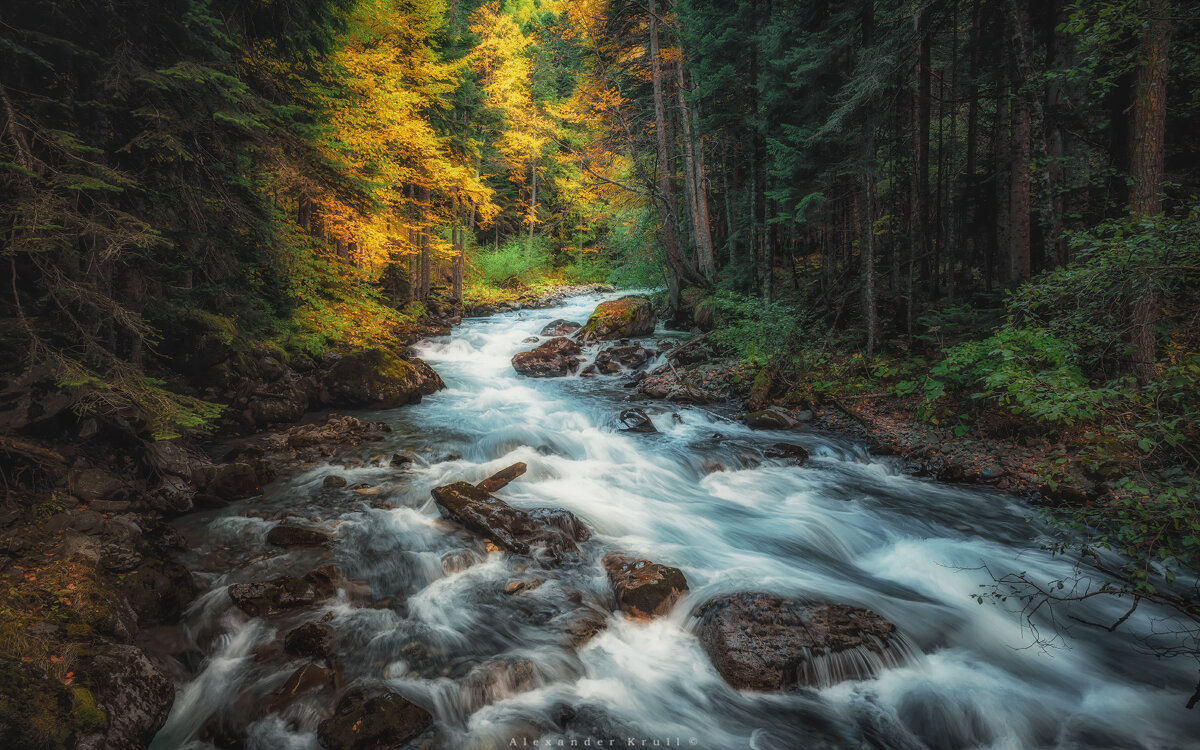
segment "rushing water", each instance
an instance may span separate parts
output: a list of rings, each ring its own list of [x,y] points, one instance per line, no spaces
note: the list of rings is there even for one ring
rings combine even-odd
[[[424,738],[428,747],[474,748],[584,744],[743,748],[1200,748],[1200,715],[1184,710],[1193,665],[1143,656],[1131,634],[1075,626],[1065,648],[1031,648],[1032,634],[1015,608],[975,602],[993,572],[1024,571],[1044,583],[1070,574],[1070,564],[1041,551],[1041,534],[1026,506],[998,493],[943,485],[903,475],[893,459],[873,457],[852,441],[816,432],[753,432],[715,412],[654,402],[644,406],[662,432],[652,435],[621,433],[617,419],[629,392],[621,377],[528,380],[515,374],[509,358],[554,317],[583,321],[601,297],[582,297],[561,308],[466,321],[451,337],[423,343],[419,353],[440,372],[448,387],[415,407],[360,415],[394,427],[386,442],[355,449],[362,458],[404,450],[419,457],[416,469],[320,467],[276,484],[265,497],[183,519],[180,527],[194,548],[187,560],[208,590],[190,609],[173,649],[182,655],[177,702],[153,748],[206,748],[214,726],[230,727],[254,750],[317,748],[316,726],[330,711],[331,693],[318,691],[265,718],[260,707],[303,660],[291,660],[277,647],[282,634],[299,623],[323,617],[337,630],[343,682],[379,681],[433,712],[438,730]],[[914,651],[906,663],[871,679],[782,694],[745,694],[727,687],[697,643],[690,613],[710,597],[743,589],[810,596],[872,608],[899,626]],[[528,474],[498,493],[516,507],[567,507],[594,530],[584,565],[544,571],[517,557],[485,552],[479,540],[439,519],[429,489],[458,479],[477,481],[518,460],[529,464]],[[580,598],[612,605],[599,556],[614,548],[682,568],[692,589],[668,617],[646,624],[610,615],[607,628],[577,651],[563,638],[562,617]],[[230,605],[226,585],[303,572],[332,561],[355,581],[335,598],[272,620],[251,619]],[[337,533],[328,550],[275,551],[262,538],[283,512],[319,520]],[[813,456],[803,468],[762,457],[764,449],[782,438],[805,445]],[[1124,611],[1121,602],[1097,600],[1074,612],[1085,619],[1112,621]],[[380,488],[376,496],[321,488],[330,472]],[[533,665],[529,675],[479,681],[498,661]],[[504,593],[509,581],[545,577],[543,585],[516,594]]]

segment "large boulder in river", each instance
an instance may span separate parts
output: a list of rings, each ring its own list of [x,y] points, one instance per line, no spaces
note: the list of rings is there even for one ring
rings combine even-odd
[[[735,688],[765,691],[778,691],[804,686],[824,687],[846,680],[873,677],[880,668],[900,663],[899,637],[893,624],[871,611],[842,604],[786,599],[766,593],[744,592],[709,600],[698,609],[700,643],[723,678]]]
[[[427,729],[433,721],[429,712],[395,693],[365,688],[355,688],[346,693],[339,702],[333,716],[319,724],[317,734],[321,746],[327,750],[372,750],[400,747]]]
[[[406,360],[383,348],[373,348],[350,353],[339,358],[323,373],[321,381],[330,402],[339,406],[387,409],[418,402],[424,397],[445,387],[443,381],[431,367],[420,359]]]
[[[657,320],[651,301],[644,297],[631,296],[607,302],[601,303],[578,334],[578,338],[584,342],[619,339],[653,334]]]
[[[799,425],[799,421],[786,410],[773,407],[748,413],[745,418],[746,425],[753,429],[771,429],[782,430],[793,429]]]
[[[538,378],[561,377],[575,371],[580,361],[575,356],[582,351],[577,343],[565,337],[556,337],[529,351],[519,353],[512,358],[512,363],[517,372],[524,376]]]
[[[544,508],[525,510],[513,507],[474,485],[464,482],[433,488],[432,493],[442,515],[461,524],[469,530],[491,539],[496,545],[518,554],[546,554],[554,563],[578,554],[578,543],[589,539],[590,531],[569,510]]]
[[[316,592],[312,584],[302,579],[293,577],[283,577],[267,582],[257,582],[233,584],[228,587],[227,592],[232,602],[245,613],[253,617],[272,615],[288,609],[308,605],[316,602]]]
[[[675,604],[688,589],[685,577],[679,569],[615,552],[611,552],[603,558],[603,566],[608,574],[619,608],[626,614],[637,619],[651,619],[668,614]]]

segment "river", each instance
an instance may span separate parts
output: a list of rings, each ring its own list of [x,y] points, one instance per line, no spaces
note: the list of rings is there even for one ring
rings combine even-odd
[[[437,728],[422,747],[495,748],[585,740],[718,750],[828,748],[1200,748],[1200,716],[1183,708],[1195,678],[1194,663],[1144,655],[1134,635],[1152,626],[1150,607],[1115,634],[1074,624],[1065,642],[1039,648],[1014,601],[977,603],[995,573],[1023,571],[1043,583],[1070,575],[1071,564],[1042,550],[1046,537],[1029,506],[999,492],[945,485],[904,475],[895,459],[871,456],[854,441],[818,432],[753,432],[717,411],[652,402],[644,406],[661,432],[650,435],[622,433],[617,418],[630,392],[619,377],[529,380],[515,374],[509,359],[553,318],[583,321],[603,295],[569,299],[566,307],[466,320],[450,337],[422,342],[418,353],[440,373],[448,387],[416,406],[355,416],[384,421],[394,429],[383,443],[353,449],[360,458],[400,451],[419,457],[414,469],[319,467],[274,483],[264,497],[185,517],[176,523],[192,548],[184,558],[206,591],[188,610],[180,633],[179,693],[153,749],[211,748],[200,736],[213,722],[240,727],[251,750],[317,748],[316,726],[329,710],[329,692],[302,698],[281,713],[263,717],[254,710],[303,660],[289,660],[275,644],[291,626],[323,616],[335,628],[344,681],[380,681],[434,713]],[[690,613],[710,597],[744,589],[814,597],[870,608],[895,623],[913,652],[905,663],[873,678],[783,694],[740,693],[726,686],[697,642]],[[529,472],[497,494],[516,507],[567,507],[594,531],[585,565],[539,570],[520,557],[484,552],[478,540],[438,518],[429,490],[458,479],[477,481],[519,460]],[[611,616],[607,627],[577,651],[564,641],[558,617],[579,593],[603,601],[609,586],[598,557],[613,548],[682,568],[692,589],[668,616],[648,624]],[[303,572],[330,561],[360,583],[331,600],[266,621],[231,607],[226,585]],[[281,511],[318,519],[336,532],[329,549],[274,550],[263,539]],[[463,677],[495,658],[533,666],[520,690],[466,691]],[[813,456],[802,468],[763,457],[764,450],[782,438],[804,445]],[[1086,619],[1116,619],[1127,605],[1100,598],[1072,612]],[[321,487],[330,472],[380,490],[375,496]],[[512,595],[507,583],[544,577],[542,585]]]

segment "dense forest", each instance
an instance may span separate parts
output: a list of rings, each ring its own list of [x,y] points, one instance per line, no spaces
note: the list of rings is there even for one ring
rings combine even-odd
[[[1036,497],[1052,530],[1045,546],[1079,564],[1054,582],[999,569],[978,601],[1022,600],[1026,613],[1103,595],[1120,606],[1099,629],[1118,628],[1142,602],[1174,613],[1173,639],[1144,639],[1153,653],[1199,659],[1200,435],[1200,9],[1180,0],[380,0],[7,0],[0,16],[0,479],[30,525],[64,508],[40,499],[89,461],[294,423],[313,408],[407,403],[441,386],[437,374],[410,363],[406,346],[465,317],[519,307],[569,285],[609,284],[650,294],[669,330],[689,331],[746,394],[746,408],[836,411],[838,424],[950,481],[985,481]],[[36,699],[16,698],[18,678],[71,684],[44,648],[34,677],[0,667],[0,723],[22,747],[65,747],[89,728],[88,698],[56,697],[73,718],[61,728],[10,729]],[[347,397],[346,374],[353,357],[373,359],[412,382],[401,399]],[[0,660],[29,656],[23,629],[45,614],[15,583],[1,609]],[[705,402],[679,371],[675,401]],[[921,444],[896,447],[901,432]]]

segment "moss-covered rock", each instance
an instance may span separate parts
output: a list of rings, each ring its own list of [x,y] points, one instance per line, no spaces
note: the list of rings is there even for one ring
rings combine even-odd
[[[64,750],[74,746],[75,727],[70,719],[73,706],[72,696],[66,688],[54,680],[38,675],[33,668],[15,661],[3,660],[0,664],[0,747],[34,750]]]
[[[632,296],[601,303],[578,334],[579,340],[586,342],[616,339],[648,335],[653,333],[657,320],[652,304],[648,298]]]
[[[331,405],[386,409],[419,402],[423,396],[431,394],[445,387],[441,379],[429,365],[418,359],[406,360],[385,349],[375,348],[350,353],[339,358],[322,373],[323,396]]]

